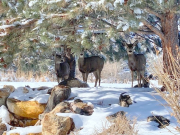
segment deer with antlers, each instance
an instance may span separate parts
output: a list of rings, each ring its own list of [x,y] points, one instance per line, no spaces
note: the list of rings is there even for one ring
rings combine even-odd
[[[146,59],[144,55],[145,54],[136,54],[134,53],[134,49],[138,42],[139,41],[135,41],[132,45],[132,43],[128,44],[125,42],[122,43],[125,45],[128,56],[128,65],[131,71],[132,81],[132,86],[133,88],[133,84],[134,72],[137,72],[138,83],[138,87],[141,87],[141,79],[142,81],[143,86],[142,84],[143,87],[144,85],[144,76],[146,63]]]

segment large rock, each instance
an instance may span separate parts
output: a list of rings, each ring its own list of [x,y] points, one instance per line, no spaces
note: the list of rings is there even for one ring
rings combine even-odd
[[[70,103],[68,102],[62,102],[57,105],[56,106],[51,112],[48,112],[55,115],[57,113],[68,113],[72,112],[70,109]],[[39,117],[39,121],[35,124],[36,126],[41,125],[41,122],[44,117],[46,113],[42,113],[44,114],[40,114]]]
[[[42,133],[28,133],[30,134],[26,134],[29,135],[42,135]],[[8,135],[21,135],[18,133],[11,133]],[[5,132],[1,135],[6,135],[8,133]]]
[[[152,121],[154,121],[159,124],[158,127],[161,128],[166,128],[164,127],[169,126],[170,122],[170,120],[162,116],[150,116],[147,118],[147,122]]]
[[[90,86],[87,84],[87,83],[80,80],[76,78],[70,78],[72,79],[68,79],[63,81],[59,83],[59,85],[63,85],[68,86],[72,88],[74,87],[78,87],[78,88],[82,87],[85,88]]]
[[[70,103],[68,102],[62,102],[57,105],[56,106],[50,113],[54,114],[59,113],[68,113],[72,112],[70,109]]]
[[[36,102],[38,101],[22,101],[12,98],[8,98],[7,100],[7,104],[9,111],[19,116],[31,119],[38,119],[39,114],[43,113],[45,109],[46,105],[47,104],[41,103]]]
[[[46,113],[52,111],[55,107],[55,106],[64,100],[67,100],[69,97],[71,93],[71,88],[67,86],[62,85],[58,85],[56,86],[52,89],[51,94],[48,101],[46,108],[44,112]]]
[[[10,92],[7,92],[9,91],[5,88],[1,88],[3,89],[0,89],[0,106],[5,105],[6,107],[6,102],[7,98],[10,94]]]
[[[29,135],[42,135],[42,133],[28,133],[30,134],[26,134]]]
[[[93,110],[94,108],[93,104],[82,103],[84,102],[79,99],[76,99],[75,101],[70,104],[71,110],[75,113],[82,115],[93,115],[91,114],[95,111]]]
[[[56,114],[48,113],[46,114],[45,115],[42,121],[42,134],[45,135],[67,135],[70,131],[74,129],[75,126],[72,118],[68,117],[57,116]]]
[[[8,92],[10,92],[11,93],[15,91],[15,87],[11,85],[5,85],[2,87],[8,90]]]
[[[125,115],[127,114],[127,113],[123,111],[120,111],[116,113],[108,116],[106,118],[108,121],[113,122],[119,117],[123,116],[126,117]]]
[[[8,130],[7,129],[6,125],[4,123],[0,123],[0,135],[2,135],[4,131]]]
[[[34,126],[38,120],[39,119],[29,119],[15,115],[14,117],[14,115],[10,113],[9,117],[10,115],[10,122],[8,124],[14,127],[21,127]]]
[[[121,93],[119,98],[119,102],[120,106],[125,107],[129,107],[130,104],[131,106],[133,102],[129,95],[124,95],[126,92],[122,93]]]

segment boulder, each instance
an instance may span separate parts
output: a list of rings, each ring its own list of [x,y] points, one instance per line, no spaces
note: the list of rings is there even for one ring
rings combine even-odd
[[[7,98],[10,94],[11,93],[7,91],[9,90],[5,88],[1,88],[0,91],[0,106],[5,105],[6,107],[6,102]]]
[[[8,124],[14,127],[21,127],[34,126],[38,120],[36,119],[29,119],[22,117],[20,117],[16,115],[14,117],[14,115],[10,113],[9,115],[10,117],[10,122]]]
[[[59,113],[70,113],[71,112],[70,107],[70,103],[68,102],[62,102],[57,105],[56,106],[50,113],[54,114]]]
[[[26,134],[29,135],[42,135],[42,133],[28,133],[30,134]]]
[[[119,102],[120,106],[125,107],[129,107],[129,105],[132,105],[132,100],[129,95],[124,95],[126,92],[122,93],[121,93],[119,98]]]
[[[15,91],[15,87],[11,85],[5,85],[2,87],[8,90],[8,92],[10,92],[11,93]]]
[[[0,123],[0,135],[2,135],[4,131],[8,130],[7,129],[6,125],[4,123]]]
[[[152,121],[154,121],[159,124],[158,127],[159,128],[166,128],[164,127],[169,126],[170,122],[170,120],[162,116],[150,116],[147,118],[147,122]]]
[[[12,98],[8,98],[7,100],[7,104],[9,111],[19,116],[31,119],[38,119],[39,114],[43,113],[45,109],[46,105],[45,103],[39,103],[36,101],[22,101]]]
[[[107,115],[106,119],[111,122],[114,122],[117,117],[120,116],[124,116],[125,118],[126,112],[122,111],[120,111],[116,113],[108,116]]]
[[[51,89],[51,88],[46,86],[42,86],[37,88],[38,91],[42,90]]]
[[[45,113],[52,111],[55,107],[55,106],[64,100],[67,100],[69,97],[71,93],[71,88],[67,86],[62,85],[58,85],[56,86],[52,89],[51,94],[48,101],[46,108],[44,112]]]
[[[30,134],[26,134],[29,135],[42,135],[42,133],[28,133]],[[21,135],[18,133],[11,133],[8,135]],[[1,135],[6,135],[6,132],[5,132]]]
[[[11,133],[8,135],[21,135],[18,133]],[[1,135],[6,135],[8,133],[5,132]]]
[[[68,117],[57,116],[56,114],[48,113],[46,114],[45,115],[42,121],[42,134],[45,135],[67,135],[70,131],[74,129],[75,126],[72,118]]]
[[[70,109],[70,103],[68,102],[62,102],[57,105],[56,106],[51,112],[48,112],[52,114],[61,113],[68,113],[72,112]],[[39,121],[35,124],[36,126],[41,125],[41,121],[44,117],[46,113],[42,113],[44,114],[40,114],[39,117]]]
[[[94,110],[94,106],[91,104],[84,103],[79,99],[77,99],[69,105],[71,105],[71,110],[75,113],[82,115],[92,115],[93,111],[94,112],[93,108]]]
[[[82,88],[80,87],[85,88],[90,86],[87,84],[87,83],[80,80],[76,78],[72,78],[65,80],[59,83],[59,85],[63,85],[68,86],[71,88],[75,87]]]

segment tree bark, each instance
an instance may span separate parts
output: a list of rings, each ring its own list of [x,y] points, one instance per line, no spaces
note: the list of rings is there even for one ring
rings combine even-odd
[[[172,12],[167,12],[169,13],[164,14],[164,18],[161,20],[162,26],[162,31],[164,35],[164,38],[160,39],[162,40],[163,56],[163,63],[164,71],[169,72],[167,73],[171,75],[171,71],[172,59],[170,59],[170,57],[171,53],[173,57],[176,61],[178,58],[177,59],[179,51],[178,42],[179,42],[178,39],[178,18],[177,14],[176,14]]]

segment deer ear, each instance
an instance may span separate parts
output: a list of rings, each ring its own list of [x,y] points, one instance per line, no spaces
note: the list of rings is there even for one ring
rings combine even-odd
[[[133,46],[136,46],[138,44],[138,40],[136,40],[133,44]]]
[[[52,54],[52,56],[55,56],[56,55],[56,51],[53,51]]]
[[[82,53],[84,50],[84,48],[81,48]]]
[[[122,41],[122,45],[125,46],[127,46],[127,43],[124,41]]]

